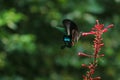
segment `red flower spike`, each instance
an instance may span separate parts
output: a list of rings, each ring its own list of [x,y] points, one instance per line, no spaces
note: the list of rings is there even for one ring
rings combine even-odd
[[[84,32],[83,31],[82,36],[94,35],[95,37],[93,42],[95,43],[93,45],[94,51],[93,55],[89,55],[81,52],[78,53],[79,56],[85,56],[90,58],[94,58],[94,61],[88,65],[84,64],[82,64],[82,67],[85,67],[89,69],[86,73],[86,75],[83,75],[83,79],[86,80],[101,80],[101,77],[98,77],[92,78],[92,76],[95,72],[95,70],[97,66],[98,62],[97,58],[103,57],[105,55],[103,54],[99,54],[101,55],[97,54],[100,52],[102,46],[103,48],[104,44],[102,41],[103,39],[102,40],[102,35],[103,33],[108,31],[108,29],[113,27],[113,24],[110,25],[105,28],[104,29],[104,24],[100,24],[98,20],[96,20],[96,25],[92,28],[90,32]]]

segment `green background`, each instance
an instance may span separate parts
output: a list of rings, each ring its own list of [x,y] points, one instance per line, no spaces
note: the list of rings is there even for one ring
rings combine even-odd
[[[100,58],[98,63],[99,63],[94,76],[101,76],[103,80],[120,80],[120,34],[120,0],[0,0],[0,80],[83,80],[82,75],[86,73],[86,69],[80,66],[84,63],[89,64],[93,60],[89,58],[78,57],[78,52],[80,51],[89,54],[93,54],[93,46],[92,48],[94,36],[91,35],[86,37],[82,37],[79,41],[74,47],[70,48],[66,48],[62,50],[60,48],[63,44],[62,38],[64,34],[57,27],[63,27],[62,20],[66,18],[73,20],[78,26],[80,31],[85,32],[90,31],[95,24],[97,19],[106,26],[110,24],[114,24],[114,28],[108,30],[108,32],[104,33],[103,37],[103,41],[105,44],[100,53],[104,53],[105,57]]]

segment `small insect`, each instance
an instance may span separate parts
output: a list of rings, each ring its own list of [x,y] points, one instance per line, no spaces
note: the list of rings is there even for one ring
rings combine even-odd
[[[65,47],[72,48],[70,47],[74,46],[75,42],[77,42],[79,39],[81,35],[81,32],[78,31],[78,28],[76,24],[72,21],[68,19],[64,19],[63,21],[63,25],[65,29],[65,33],[66,32],[64,36],[63,37],[64,45],[60,47],[62,48],[60,49],[64,49]]]

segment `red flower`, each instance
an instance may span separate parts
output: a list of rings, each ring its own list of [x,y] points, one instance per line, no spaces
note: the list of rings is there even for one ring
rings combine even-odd
[[[108,29],[113,27],[113,24],[110,25],[104,28],[104,24],[99,24],[99,22],[100,21],[96,20],[96,25],[92,28],[90,32],[84,32],[83,31],[82,36],[93,35],[95,36],[94,41],[93,40],[94,44],[93,46],[94,50],[93,55],[89,55],[81,52],[78,53],[79,56],[90,57],[90,58],[94,58],[94,61],[88,65],[84,64],[82,64],[82,67],[85,67],[89,69],[89,71],[87,71],[86,75],[83,75],[83,79],[86,80],[100,80],[101,78],[102,77],[98,77],[92,78],[92,76],[95,72],[95,70],[97,66],[97,61],[98,63],[97,58],[103,57],[105,55],[103,54],[99,54],[101,55],[97,54],[100,52],[102,46],[104,46],[104,42],[103,44],[102,39],[103,41],[102,36],[103,33],[108,31]]]

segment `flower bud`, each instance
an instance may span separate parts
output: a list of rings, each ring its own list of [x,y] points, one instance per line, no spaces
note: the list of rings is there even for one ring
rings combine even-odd
[[[80,52],[77,54],[80,56],[87,56],[87,54]]]

